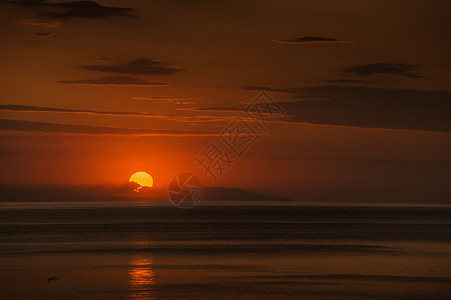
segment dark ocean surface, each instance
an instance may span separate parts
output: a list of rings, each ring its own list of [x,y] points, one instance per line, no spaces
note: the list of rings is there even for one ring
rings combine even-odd
[[[258,205],[240,206],[199,206],[192,209],[180,209],[170,206],[150,206],[143,203],[126,203],[113,205],[82,203],[5,203],[0,203],[0,299],[284,299],[451,299],[451,207],[294,206]],[[52,276],[58,280],[47,281]]]

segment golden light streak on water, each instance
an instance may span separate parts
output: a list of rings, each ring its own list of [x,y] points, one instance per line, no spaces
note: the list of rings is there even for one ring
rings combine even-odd
[[[155,299],[152,294],[152,286],[154,283],[154,273],[151,268],[152,264],[152,260],[148,258],[140,257],[134,257],[130,263],[129,276],[129,282],[132,289],[132,294],[130,299],[137,300],[148,300]]]

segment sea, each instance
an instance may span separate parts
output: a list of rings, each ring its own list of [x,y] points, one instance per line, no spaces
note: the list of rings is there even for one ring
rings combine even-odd
[[[1,202],[0,207],[0,299],[140,299],[333,299],[451,299],[451,207],[338,205],[280,205],[276,204],[222,205],[200,205],[190,209],[182,209],[167,205],[157,205],[140,202],[107,203],[45,202]]]

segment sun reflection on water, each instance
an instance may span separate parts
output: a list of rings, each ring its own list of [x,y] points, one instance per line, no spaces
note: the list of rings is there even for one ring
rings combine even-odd
[[[134,257],[130,263],[129,278],[130,276],[130,285],[133,290],[130,299],[139,300],[147,300],[156,299],[152,295],[152,286],[154,283],[154,273],[151,268],[152,264],[152,260],[147,258],[139,257]]]

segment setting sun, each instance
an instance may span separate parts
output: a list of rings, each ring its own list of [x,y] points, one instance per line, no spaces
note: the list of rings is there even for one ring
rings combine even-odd
[[[140,191],[140,190],[145,187],[149,187],[149,188],[153,186],[153,179],[151,175],[145,172],[136,172],[130,177],[129,182],[133,182],[141,186],[134,190],[136,191]]]

